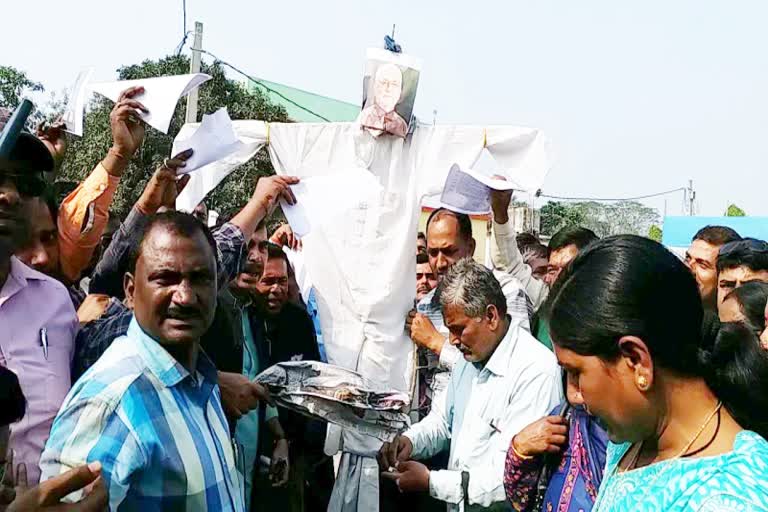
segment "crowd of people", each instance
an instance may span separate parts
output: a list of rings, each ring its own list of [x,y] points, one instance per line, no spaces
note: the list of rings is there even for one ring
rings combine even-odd
[[[315,298],[301,291],[294,262],[302,244],[286,223],[268,234],[267,222],[282,200],[293,205],[295,176],[260,177],[247,204],[231,219],[220,219],[211,230],[204,202],[192,214],[175,211],[175,199],[190,177],[180,173],[193,150],[165,159],[125,218],[110,217],[110,206],[123,174],[144,139],[144,124],[137,119],[139,87],[125,90],[110,115],[112,146],[84,181],[59,202],[51,186],[68,145],[59,124],[20,134],[8,156],[0,158],[0,461],[4,467],[0,491],[0,511],[47,510],[69,501],[68,510],[311,511],[329,509],[335,464],[324,451],[327,424],[273,405],[269,390],[253,379],[277,362],[326,360]],[[489,267],[476,262],[471,219],[446,207],[432,211],[416,245],[414,303],[403,322],[417,357],[410,427],[380,447],[378,490],[380,510],[655,511],[768,510],[768,244],[721,226],[706,226],[694,236],[684,260],[650,239],[630,235],[599,238],[586,227],[568,225],[545,242],[533,233],[517,234],[508,215],[513,191],[491,191],[492,230]],[[0,111],[0,129],[12,113]]]

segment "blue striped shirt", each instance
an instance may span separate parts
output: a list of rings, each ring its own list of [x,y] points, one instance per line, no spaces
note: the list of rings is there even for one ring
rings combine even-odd
[[[118,338],[72,388],[55,420],[40,464],[44,480],[84,463],[100,461],[103,467],[102,474],[109,491],[110,510],[171,511],[243,511],[242,486],[237,474],[227,422],[222,407],[215,367],[203,353],[199,354],[195,375],[191,375],[159,344],[145,333],[133,318],[125,336]]]

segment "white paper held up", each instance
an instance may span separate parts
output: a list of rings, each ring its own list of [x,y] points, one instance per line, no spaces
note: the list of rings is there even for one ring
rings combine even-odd
[[[91,89],[117,103],[121,92],[130,87],[144,87],[144,92],[133,98],[142,103],[149,111],[148,113],[140,113],[139,117],[145,122],[163,133],[167,133],[178,100],[203,83],[211,79],[209,75],[201,73],[191,74],[99,83],[91,85]]]
[[[186,162],[186,166],[179,169],[178,174],[185,174],[196,170],[208,164],[222,159],[242,149],[243,143],[237,138],[226,108],[221,108],[211,115],[204,115],[202,121],[196,131],[188,138],[181,140],[174,144],[172,157],[188,149],[193,149],[193,154]]]
[[[68,92],[68,102],[62,118],[65,124],[65,131],[77,136],[82,137],[84,128],[84,113],[87,99],[90,92],[87,86],[94,72],[94,68],[87,68],[79,73],[74,83]]]
[[[311,223],[305,207],[303,201],[308,195],[307,187],[305,183],[301,182],[290,187],[297,201],[293,206],[289,204],[284,200],[280,199],[280,206],[289,224],[295,235],[301,238],[308,234],[311,230]]]
[[[296,204],[291,205],[281,200],[281,207],[294,233],[301,238],[307,235],[315,227],[336,222],[337,217],[342,216],[351,209],[360,196],[362,191],[374,192],[381,189],[381,185],[370,173],[357,170],[349,170],[327,175],[308,178],[302,178],[301,183],[290,186],[296,198]]]
[[[463,169],[455,163],[449,171],[440,200],[442,206],[462,214],[485,214],[491,212],[490,197],[491,190],[513,190],[517,188],[513,182],[489,177],[471,169]]]
[[[236,135],[242,146],[234,152],[207,164],[190,174],[190,179],[186,186],[176,200],[176,208],[181,211],[191,212],[221,181],[238,167],[248,161],[263,147],[267,139],[267,124],[261,121],[233,121],[232,125]],[[172,155],[178,154],[181,142],[191,137],[199,127],[200,123],[192,123],[183,125],[176,138],[172,150]]]

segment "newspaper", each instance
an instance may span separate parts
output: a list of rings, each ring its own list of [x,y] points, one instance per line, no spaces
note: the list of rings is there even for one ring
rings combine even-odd
[[[267,386],[277,405],[313,418],[324,420],[388,442],[409,426],[408,412],[411,401],[406,393],[385,389],[375,385],[357,373],[338,366],[311,361],[277,363],[258,375],[255,381]]]

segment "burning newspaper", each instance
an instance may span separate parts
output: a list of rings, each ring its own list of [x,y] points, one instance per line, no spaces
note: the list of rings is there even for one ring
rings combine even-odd
[[[408,427],[409,421],[407,412],[411,403],[406,393],[379,388],[357,373],[337,366],[311,361],[277,363],[256,377],[255,381],[267,386],[276,404],[308,416],[324,420],[364,434],[388,441]]]

